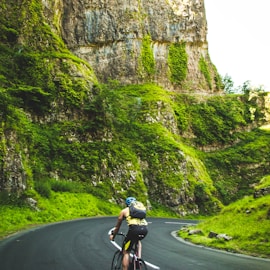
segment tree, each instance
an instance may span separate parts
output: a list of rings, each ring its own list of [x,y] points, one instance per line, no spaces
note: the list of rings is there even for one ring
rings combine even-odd
[[[226,94],[227,93],[230,94],[235,92],[234,85],[234,83],[231,77],[231,75],[230,77],[227,73],[222,79],[222,82],[224,86],[224,90]]]
[[[245,81],[241,87],[239,87],[240,92],[244,94],[250,94],[248,93],[252,90],[251,89],[250,81]]]

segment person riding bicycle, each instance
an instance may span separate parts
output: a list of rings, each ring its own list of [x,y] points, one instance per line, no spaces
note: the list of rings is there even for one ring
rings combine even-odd
[[[136,242],[138,242],[138,255],[139,259],[141,256],[141,252],[142,246],[140,241],[137,240],[142,240],[147,235],[148,231],[147,225],[148,225],[147,221],[143,218],[135,218],[130,215],[130,208],[131,204],[137,201],[136,198],[132,197],[128,197],[126,200],[126,208],[122,209],[118,217],[117,223],[114,229],[111,233],[110,238],[111,241],[113,241],[115,236],[118,232],[121,226],[123,220],[126,219],[129,229],[126,237],[125,238],[122,249],[123,251],[123,259],[122,264],[123,270],[128,270],[129,258],[129,254],[133,246]]]

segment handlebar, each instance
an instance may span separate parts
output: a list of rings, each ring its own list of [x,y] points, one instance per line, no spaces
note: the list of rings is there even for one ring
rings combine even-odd
[[[111,242],[117,249],[121,250],[122,249],[120,245],[118,245],[113,239]],[[120,235],[124,237],[127,235],[122,232],[119,232],[115,235]],[[108,231],[108,235],[111,235],[113,230],[116,228],[113,228]]]
[[[126,234],[122,232],[119,232],[115,235],[120,235],[125,237],[126,235]]]
[[[122,232],[119,232],[115,235],[120,235],[124,237],[126,237],[126,234]],[[109,230],[108,235],[112,235],[115,228],[113,228]]]

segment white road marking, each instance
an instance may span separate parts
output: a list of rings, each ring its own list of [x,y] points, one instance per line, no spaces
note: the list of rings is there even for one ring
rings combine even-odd
[[[153,269],[155,269],[159,270],[161,268],[157,266],[146,261],[145,260],[145,264]],[[115,241],[111,241],[111,242],[116,248],[120,250],[122,249],[121,246],[118,245]],[[108,231],[108,235],[110,235],[112,230],[115,228],[113,228]]]
[[[186,225],[194,225],[194,223],[190,223],[178,222],[163,222],[166,224],[173,224]]]

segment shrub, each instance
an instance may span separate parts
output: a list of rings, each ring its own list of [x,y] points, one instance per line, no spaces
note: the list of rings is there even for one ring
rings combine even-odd
[[[148,35],[144,37],[142,43],[142,54],[141,52],[142,63],[144,70],[147,74],[149,76],[153,75],[155,72],[155,62],[152,48],[151,47],[151,37]]]
[[[46,198],[50,198],[51,194],[51,186],[49,181],[36,181],[35,184],[35,190],[42,196]]]
[[[212,89],[211,78],[208,66],[208,64],[203,56],[202,55],[199,61],[199,67],[204,76],[207,83],[210,89]]]
[[[51,183],[51,189],[56,192],[69,192],[78,193],[84,191],[82,185],[82,184],[74,182],[61,180],[51,180],[50,185]]]
[[[178,84],[180,84],[185,80],[187,73],[188,56],[186,52],[185,45],[185,43],[176,43],[171,45],[169,49],[168,62],[169,67],[170,71],[170,78],[171,82]]]

